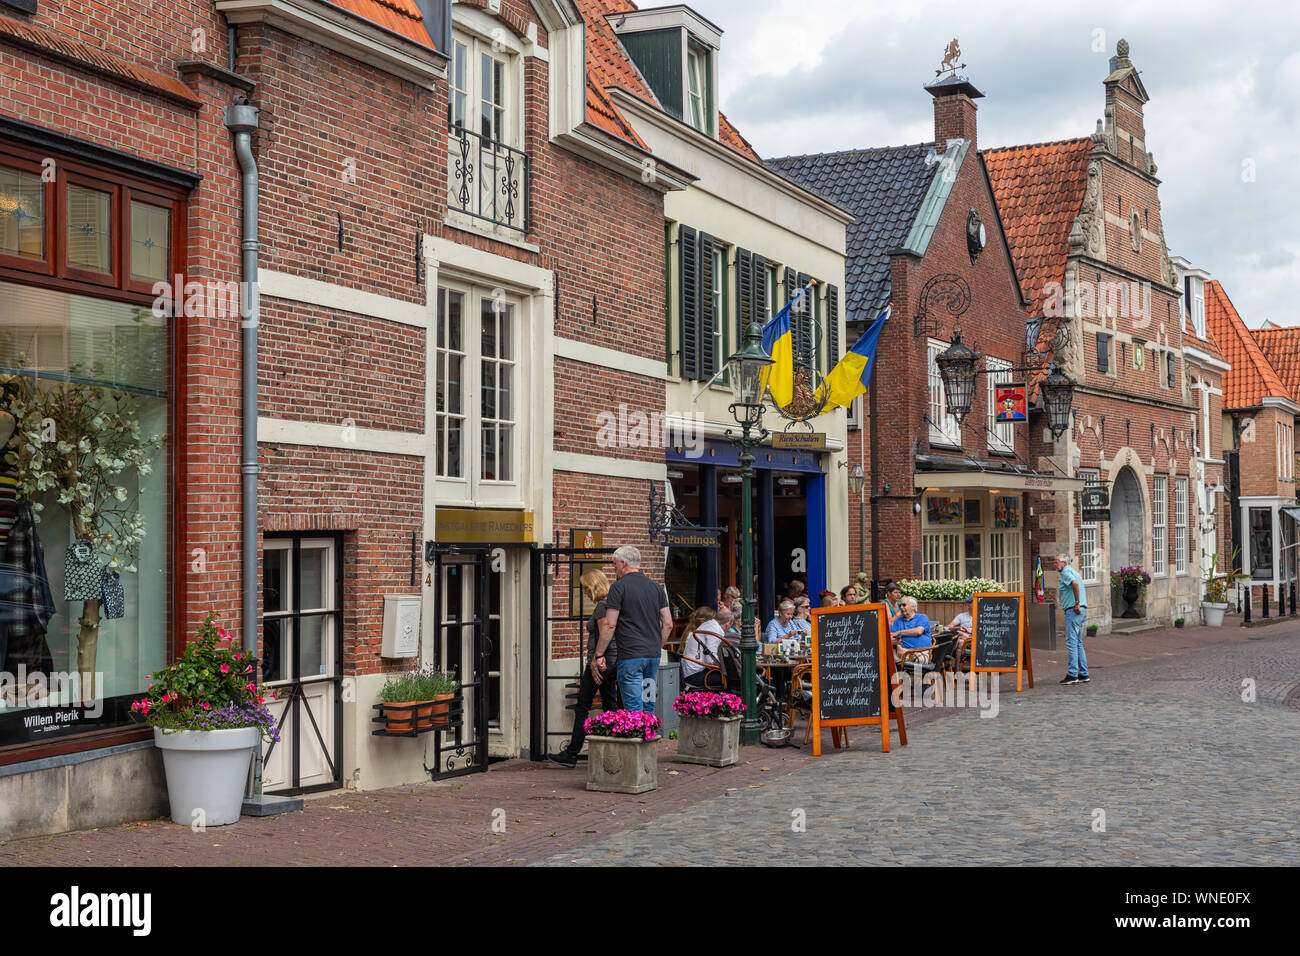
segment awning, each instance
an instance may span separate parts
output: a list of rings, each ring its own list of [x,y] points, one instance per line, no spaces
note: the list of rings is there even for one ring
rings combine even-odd
[[[1280,513],[1284,514],[1291,518],[1295,522],[1300,523],[1300,506],[1288,506],[1279,508]]]
[[[1019,473],[988,471],[974,469],[959,471],[919,471],[914,474],[914,487],[919,489],[928,488],[950,489],[955,488],[981,488],[1014,491],[1024,490],[1053,492],[1082,490],[1086,485],[1086,479],[1036,473]]]

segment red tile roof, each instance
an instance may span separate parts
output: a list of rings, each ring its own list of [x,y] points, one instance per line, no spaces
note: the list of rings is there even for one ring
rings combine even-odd
[[[1042,315],[1044,286],[1049,282],[1063,282],[1066,262],[1070,250],[1068,238],[1071,227],[1082,206],[1087,180],[1087,155],[1094,145],[1090,138],[1082,138],[1054,142],[985,150],[982,154],[990,177],[1013,260],[1025,296],[1035,314]]]
[[[750,144],[729,121],[726,116],[719,111],[719,140],[723,143],[742,155],[756,162],[762,162],[760,157]]]
[[[586,91],[587,108],[586,113],[587,122],[623,140],[648,151],[646,144],[632,128],[604,90],[597,86],[589,76]]]
[[[1281,327],[1277,328],[1250,330],[1253,339],[1288,390],[1287,396],[1300,403],[1300,327]]]
[[[423,16],[413,0],[326,0],[331,4],[429,49],[437,49],[423,22]]]
[[[1212,280],[1205,284],[1205,302],[1207,327],[1221,347],[1222,354],[1232,367],[1223,377],[1223,405],[1225,409],[1258,407],[1266,396],[1292,398],[1295,392],[1286,386],[1266,357],[1218,281]]]

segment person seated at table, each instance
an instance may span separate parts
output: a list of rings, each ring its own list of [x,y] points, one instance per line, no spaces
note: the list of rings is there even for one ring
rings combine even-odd
[[[963,653],[971,637],[973,626],[971,613],[967,610],[957,614],[947,628],[954,633],[957,641],[955,651],[957,660],[960,661]]]
[[[841,605],[846,606],[854,605],[860,603],[857,598],[856,588],[852,585],[846,585],[841,591],[839,596]]]
[[[891,631],[894,641],[895,656],[900,659],[903,650],[929,647],[933,642],[931,638],[931,623],[927,616],[918,612],[916,598],[908,596],[902,598],[900,616],[891,624]],[[926,658],[929,655],[913,655],[911,659]]]
[[[783,638],[792,636],[801,638],[802,632],[798,625],[794,624],[795,610],[795,603],[790,600],[782,600],[778,606],[777,615],[769,623],[764,634],[764,642],[771,644],[779,643]]]
[[[722,681],[720,673],[705,666],[719,662],[719,647],[724,638],[724,630],[716,619],[717,612],[708,607],[700,607],[694,612],[689,620],[685,633],[682,653],[681,672],[683,682],[694,688],[722,689]]]
[[[730,607],[733,623],[733,627],[739,632],[743,622],[744,610],[743,602],[738,599],[733,601]],[[759,616],[755,613],[753,624],[754,632],[754,638],[756,643],[762,643],[762,631]]]
[[[724,607],[717,612],[715,619],[723,633],[723,638],[729,645],[738,647],[741,639],[738,622],[735,616],[730,608]]]
[[[902,590],[899,584],[891,580],[886,583],[884,590],[884,602],[887,608],[889,623],[891,628],[901,615]]]
[[[824,589],[818,594],[821,601],[821,607],[834,607],[839,606],[842,602],[835,594],[834,592],[828,589]]]
[[[799,633],[800,640],[807,642],[811,640],[811,603],[807,595],[794,599],[795,613],[792,623]]]

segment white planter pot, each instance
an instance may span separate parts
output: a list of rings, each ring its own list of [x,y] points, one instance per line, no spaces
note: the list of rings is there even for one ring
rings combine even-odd
[[[719,767],[731,766],[738,763],[741,715],[722,718],[710,718],[682,715],[679,728],[677,761]]]
[[[1225,612],[1229,606],[1227,603],[1210,603],[1206,602],[1201,605],[1206,626],[1217,627],[1222,626]]]
[[[162,750],[172,821],[189,827],[198,822],[205,826],[225,825],[238,822],[252,754],[260,734],[259,729],[253,727],[221,730],[165,732],[162,728],[154,727],[155,746]]]

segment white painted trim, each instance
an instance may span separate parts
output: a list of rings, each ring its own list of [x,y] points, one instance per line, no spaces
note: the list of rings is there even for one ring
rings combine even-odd
[[[661,481],[667,479],[667,461],[649,462],[632,459],[624,459],[568,452],[556,451],[553,456],[554,470],[585,474],[594,474],[645,480]]]
[[[517,237],[523,235],[517,230],[509,229],[474,217],[452,207],[448,207],[442,224],[518,248],[531,253],[540,253],[540,246]]]
[[[495,44],[514,55],[522,55],[524,51],[521,40],[505,22],[476,8],[457,3],[452,5],[453,25],[489,44]]]
[[[1183,347],[1183,352],[1186,357],[1194,359],[1198,362],[1213,368],[1223,371],[1230,371],[1231,367],[1230,363],[1214,357],[1207,353],[1200,350],[1193,346],[1187,345],[1185,341]]]
[[[336,422],[317,422],[290,420],[258,416],[258,442],[332,448],[419,457],[426,457],[427,439],[424,433],[394,431],[359,427],[348,424],[352,419],[346,419]]]
[[[645,183],[649,188],[662,192],[686,189],[696,177],[661,162],[646,166],[647,160],[654,161],[651,154],[585,123],[584,111],[584,124],[552,137],[553,142],[610,170]],[[644,172],[649,168],[655,175],[647,177]]]
[[[664,362],[622,352],[606,347],[563,337],[557,335],[554,342],[555,346],[554,354],[556,358],[563,358],[588,364],[628,372],[662,381],[667,380]]]
[[[258,275],[258,291],[261,296],[284,299],[419,327],[428,327],[430,313],[426,305],[397,299],[337,284],[276,271],[262,269]]]
[[[1300,405],[1290,399],[1274,396],[1266,396],[1261,399],[1261,406],[1265,408],[1277,408],[1289,412],[1296,415],[1300,415]]]
[[[740,428],[736,423],[717,422],[701,418],[694,418],[679,412],[668,411],[664,417],[665,430],[671,430],[673,434],[693,433],[698,429],[705,438],[724,439],[728,430],[735,432]],[[844,449],[845,442],[827,433],[825,452],[837,452]],[[772,448],[770,440],[754,447]],[[818,455],[824,452],[813,452]],[[769,420],[768,425],[774,425]]]
[[[430,272],[449,272],[481,283],[492,282],[510,284],[525,295],[540,291],[550,296],[553,292],[553,273],[549,270],[513,259],[460,244],[438,236],[424,235],[424,252]]]
[[[377,26],[339,7],[313,0],[217,0],[216,9],[225,14],[227,21],[232,24],[264,22],[411,81],[428,90],[434,90],[438,80],[447,76],[447,60],[442,54]]]

